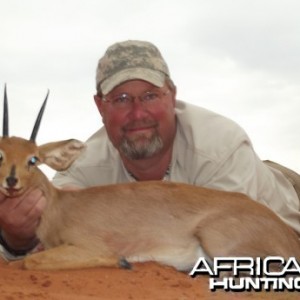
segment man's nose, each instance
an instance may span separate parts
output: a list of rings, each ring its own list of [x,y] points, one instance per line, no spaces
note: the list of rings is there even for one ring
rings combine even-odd
[[[139,100],[141,99],[135,98],[134,101],[132,101],[131,105],[130,114],[136,118],[137,119],[138,119],[145,116],[147,114],[147,110],[146,110],[145,106],[142,101]]]

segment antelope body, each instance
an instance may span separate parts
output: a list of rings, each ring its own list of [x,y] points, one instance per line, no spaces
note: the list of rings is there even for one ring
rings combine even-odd
[[[76,190],[64,190],[54,187],[36,165],[44,163],[57,170],[67,169],[80,153],[85,146],[77,140],[69,140],[46,144],[38,147],[33,139],[27,140],[16,137],[9,137],[6,131],[0,141],[0,191],[11,197],[25,193],[28,188],[39,187],[44,193],[48,202],[40,220],[37,235],[46,250],[27,256],[24,260],[24,267],[30,269],[68,269],[101,266],[113,266],[128,267],[131,262],[152,260],[186,271],[193,267],[203,250],[210,259],[219,256],[238,256],[257,257],[276,256],[300,258],[300,245],[297,234],[268,208],[242,194],[208,189],[185,184],[159,181],[141,182],[93,187]]]

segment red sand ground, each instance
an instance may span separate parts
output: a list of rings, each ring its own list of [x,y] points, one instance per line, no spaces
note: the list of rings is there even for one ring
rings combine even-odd
[[[62,300],[123,299],[125,300],[160,299],[166,300],[209,299],[215,300],[220,299],[224,300],[245,299],[256,299],[289,300],[300,299],[300,293],[272,293],[268,292],[256,293],[228,293],[221,291],[215,292],[211,292],[208,287],[208,278],[200,276],[194,279],[169,267],[164,267],[154,263],[135,264],[132,270],[125,270],[109,268],[100,268],[70,271],[34,271],[22,270],[16,265],[10,266],[0,259],[0,299],[9,300],[37,299]]]

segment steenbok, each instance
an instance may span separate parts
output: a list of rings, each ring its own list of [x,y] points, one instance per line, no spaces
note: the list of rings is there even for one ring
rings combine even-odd
[[[74,139],[50,143],[40,146],[36,145],[35,140],[46,102],[46,97],[29,140],[9,136],[8,129],[7,96],[5,87],[4,98],[4,109],[3,136],[0,140],[0,192],[10,198],[25,193],[29,188],[40,187],[49,202],[43,212],[37,231],[37,235],[45,250],[34,254],[27,255],[24,260],[24,267],[30,269],[68,269],[104,266],[130,267],[130,263],[150,260],[174,267],[179,270],[189,271],[197,261],[203,250],[209,258],[230,256],[235,257],[240,256],[255,257],[280,256],[284,258],[295,257],[300,258],[300,245],[297,234],[290,228],[270,209],[240,193],[219,191],[185,184],[160,181],[151,181],[92,187],[75,190],[65,190],[54,187],[44,174],[39,170],[38,165],[44,163],[56,170],[66,170],[84,149],[84,144]]]

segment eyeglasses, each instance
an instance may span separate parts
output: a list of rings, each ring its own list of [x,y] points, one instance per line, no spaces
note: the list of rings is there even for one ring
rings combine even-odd
[[[157,103],[167,95],[171,91],[169,89],[165,90],[160,89],[156,89],[151,91],[147,91],[142,94],[138,96],[133,96],[129,94],[125,93],[110,97],[104,97],[102,98],[104,102],[108,102],[111,103],[114,108],[119,109],[127,109],[131,107],[134,102],[134,101],[137,97],[144,107],[149,107]]]

